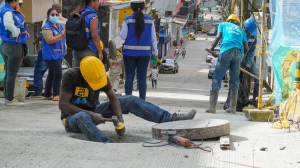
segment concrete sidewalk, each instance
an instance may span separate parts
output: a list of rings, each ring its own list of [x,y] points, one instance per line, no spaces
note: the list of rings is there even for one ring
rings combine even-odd
[[[151,128],[155,123],[149,122],[141,119],[131,114],[124,116],[126,128],[126,134],[120,142],[115,135],[113,125],[109,123],[97,126],[110,138],[117,142],[113,144],[105,144],[86,141],[82,134],[66,133],[60,121],[60,113],[57,106],[57,102],[41,100],[27,99],[25,107],[15,107],[11,108],[1,105],[0,116],[0,131],[1,135],[0,142],[1,146],[0,151],[0,167],[100,167],[108,168],[115,167],[125,168],[142,167],[161,167],[165,168],[170,167],[215,167],[230,168],[243,167],[237,165],[220,162],[212,158],[210,153],[197,149],[193,150],[175,146],[170,146],[151,148],[143,148],[141,142],[151,140]],[[199,109],[195,119],[207,119],[216,118],[229,120],[231,123],[231,149],[222,151],[219,147],[218,139],[205,140],[203,146],[210,146],[214,151],[214,155],[219,159],[262,167],[297,167],[300,165],[299,161],[300,147],[299,143],[300,133],[293,130],[291,134],[286,130],[275,130],[270,128],[268,123],[251,122],[247,121],[243,114],[239,113],[235,115],[227,114],[223,111],[217,111],[217,114],[206,114],[203,109]],[[187,112],[191,108],[181,107],[179,102],[178,106],[160,106],[171,112]],[[260,147],[267,147],[268,151],[260,151]],[[286,150],[279,150],[281,146],[286,146]],[[107,98],[102,95],[101,100]]]

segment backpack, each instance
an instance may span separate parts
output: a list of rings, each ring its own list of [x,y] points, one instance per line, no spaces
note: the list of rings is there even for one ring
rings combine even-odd
[[[70,17],[66,23],[66,43],[68,47],[69,48],[70,48],[77,51],[81,51],[87,48],[90,41],[91,40],[86,38],[85,20],[85,16],[89,14],[93,13],[97,14],[94,12],[87,12],[82,15],[78,13],[76,13]]]

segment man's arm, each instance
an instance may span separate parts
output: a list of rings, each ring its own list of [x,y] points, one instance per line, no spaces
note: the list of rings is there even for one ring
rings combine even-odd
[[[249,48],[248,54],[244,56],[247,57],[245,58],[246,60],[246,67],[249,68],[253,65],[254,61],[256,47],[257,41],[256,37],[255,40],[252,44],[251,46],[248,46]]]
[[[244,48],[244,56],[246,56],[247,55],[249,50],[248,45],[248,43],[247,42],[243,42]]]
[[[217,36],[213,42],[212,45],[211,50],[213,51],[215,47],[216,47],[222,36],[222,34],[220,31]]]
[[[59,103],[59,109],[64,112],[70,115],[73,115],[79,112],[85,112],[91,116],[93,120],[96,125],[103,123],[105,123],[102,116],[96,113],[90,111],[84,110],[70,103],[70,101],[72,97],[72,95],[68,93],[61,91]]]

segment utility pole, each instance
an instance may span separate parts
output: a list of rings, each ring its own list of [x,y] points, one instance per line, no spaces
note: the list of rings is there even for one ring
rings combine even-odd
[[[248,1],[249,0],[241,0],[241,22],[242,22],[247,19],[249,18],[248,2]]]
[[[265,16],[265,0],[262,0],[262,12],[261,29],[261,52],[260,57],[261,55],[260,60],[260,72],[259,87],[259,91],[258,108],[260,110],[262,110],[262,101],[263,85],[263,78],[264,62],[264,51],[265,53],[264,46],[264,34],[263,36],[264,32],[264,28]]]

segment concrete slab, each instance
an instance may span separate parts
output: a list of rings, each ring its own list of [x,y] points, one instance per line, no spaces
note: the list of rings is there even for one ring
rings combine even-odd
[[[166,139],[165,134],[164,132],[172,130],[175,130],[175,134],[179,136],[184,134],[191,140],[197,140],[213,138],[220,137],[224,135],[229,135],[230,133],[230,123],[228,120],[214,119],[200,119],[196,120],[190,120],[171,122],[158,124],[152,127],[152,137],[156,139],[162,140]],[[200,133],[201,135],[198,134]]]
[[[265,110],[251,109],[247,109],[245,112],[245,116],[248,120],[253,121],[268,122],[269,120],[272,121],[274,115],[274,111],[272,110]]]

